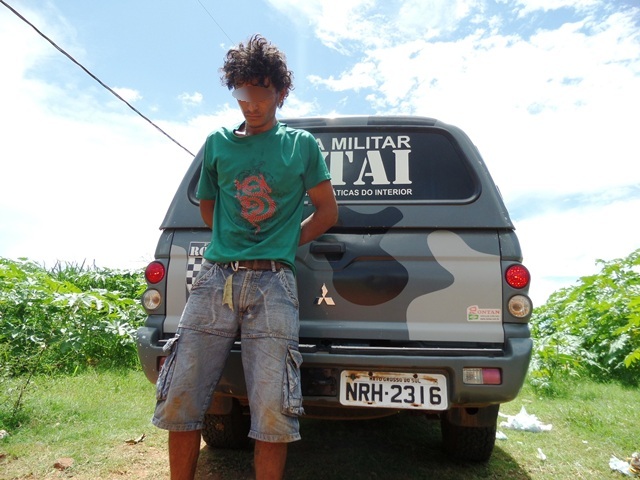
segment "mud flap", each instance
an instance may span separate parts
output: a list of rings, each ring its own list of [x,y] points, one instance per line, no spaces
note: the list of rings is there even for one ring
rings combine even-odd
[[[286,369],[283,381],[283,397],[282,414],[289,416],[297,416],[305,414],[302,405],[301,374],[300,369],[303,359],[301,354],[296,348],[289,346],[286,361]]]

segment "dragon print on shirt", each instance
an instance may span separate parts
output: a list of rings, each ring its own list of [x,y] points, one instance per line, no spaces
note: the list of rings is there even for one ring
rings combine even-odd
[[[257,174],[249,174],[242,180],[235,180],[235,185],[237,190],[236,197],[239,201],[241,206],[241,213],[242,217],[254,226],[256,234],[260,232],[261,228],[260,224],[274,215],[276,211],[276,206],[275,202],[270,195],[271,189],[261,172]]]

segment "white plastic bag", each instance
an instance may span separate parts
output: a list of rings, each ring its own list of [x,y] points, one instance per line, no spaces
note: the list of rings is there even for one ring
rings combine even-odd
[[[631,457],[630,462],[619,459],[615,456],[611,456],[609,463],[610,468],[615,471],[617,471],[624,474],[624,475],[636,477],[640,476],[640,473],[635,473],[640,471],[640,454],[634,452]]]
[[[506,418],[507,420],[500,423],[501,427],[517,430],[532,432],[537,432],[548,431],[552,429],[552,424],[542,424],[535,415],[531,415],[527,413],[525,407],[523,406],[518,414],[514,416],[507,415],[500,413],[499,415]]]

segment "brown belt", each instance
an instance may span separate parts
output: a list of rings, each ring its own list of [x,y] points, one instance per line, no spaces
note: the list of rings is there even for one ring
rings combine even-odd
[[[228,267],[234,270],[240,269],[259,270],[279,270],[283,268],[289,268],[288,265],[281,262],[269,260],[247,260],[243,261],[232,262],[221,264],[226,268]]]

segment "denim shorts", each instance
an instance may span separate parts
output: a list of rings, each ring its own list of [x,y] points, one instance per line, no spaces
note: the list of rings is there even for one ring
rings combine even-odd
[[[194,282],[175,337],[168,341],[165,349],[170,353],[161,370],[156,386],[157,404],[152,423],[158,427],[174,431],[202,430],[204,417],[234,341],[240,333],[242,360],[251,414],[250,438],[268,442],[290,442],[300,439],[298,416],[303,414],[300,378],[301,355],[298,350],[299,323],[297,289],[293,272],[289,269],[271,270],[234,270],[206,261]]]

